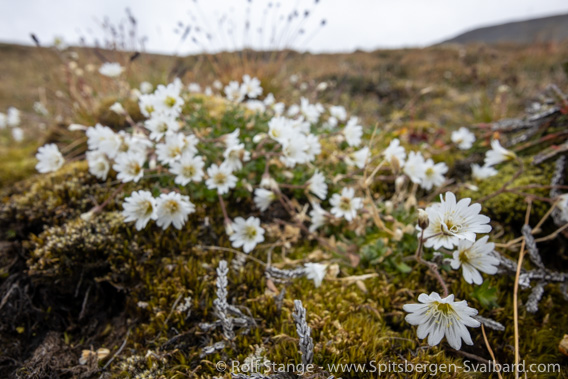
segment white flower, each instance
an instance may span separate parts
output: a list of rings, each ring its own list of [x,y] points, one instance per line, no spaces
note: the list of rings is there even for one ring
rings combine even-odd
[[[206,181],[207,189],[216,189],[219,195],[222,195],[229,192],[229,188],[230,189],[235,187],[238,179],[233,175],[229,167],[223,164],[220,166],[215,165],[217,164],[213,164],[207,169],[207,173],[209,177]]]
[[[479,327],[481,323],[472,317],[478,313],[476,309],[467,306],[467,302],[465,300],[458,302],[454,302],[454,294],[442,299],[438,293],[432,292],[430,295],[422,294],[418,297],[418,301],[422,304],[407,304],[403,306],[403,310],[410,313],[404,318],[410,325],[418,325],[417,332],[418,338],[423,339],[428,336],[428,345],[433,346],[438,345],[444,336],[445,336],[450,346],[457,350],[461,349],[462,340],[469,345],[473,344],[470,334],[466,327]]]
[[[257,244],[264,241],[264,229],[260,225],[260,220],[255,217],[249,217],[246,221],[241,217],[237,217],[233,223],[232,228],[233,226],[234,233],[230,235],[230,239],[234,248],[239,248],[242,246],[245,253],[252,251]]]
[[[123,115],[127,113],[123,106],[118,102],[115,102],[109,109],[113,112],[119,115]]]
[[[273,191],[267,190],[263,188],[257,188],[254,192],[254,201],[257,207],[258,208],[263,212],[267,210],[272,202],[276,199],[276,196]]]
[[[129,222],[136,221],[135,226],[138,231],[145,228],[149,221],[157,219],[156,201],[150,192],[141,190],[132,192],[130,196],[126,198],[123,204],[123,211],[122,213],[125,218],[124,222]]]
[[[424,158],[420,152],[411,151],[408,156],[408,158],[404,166],[403,172],[410,178],[413,183],[419,184],[423,181],[425,174],[426,169],[425,162]]]
[[[145,81],[140,84],[140,89],[141,93],[146,94],[148,94],[152,92],[153,90],[153,85],[150,83],[146,81]]]
[[[8,126],[12,127],[16,127],[20,125],[21,120],[20,116],[20,112],[17,108],[13,107],[9,107],[7,111],[6,120]]]
[[[142,178],[144,173],[143,166],[145,162],[145,156],[141,154],[133,153],[121,153],[115,158],[115,163],[112,168],[118,173],[117,178],[124,183],[132,181],[137,182]]]
[[[119,135],[122,139],[122,143],[120,149],[121,152],[125,152],[139,154],[146,156],[147,150],[153,146],[152,142],[149,141],[145,135],[139,132],[135,132],[132,134],[128,134],[124,131],[120,131]]]
[[[341,195],[335,193],[330,200],[330,204],[334,207],[330,210],[332,214],[337,217],[344,217],[347,221],[351,222],[355,217],[358,209],[362,208],[363,202],[361,198],[355,197],[355,193],[353,188],[344,187],[342,190]]]
[[[144,126],[151,132],[149,137],[154,140],[159,141],[162,137],[168,133],[176,132],[180,129],[180,125],[175,119],[175,117],[165,114],[153,114],[152,117],[144,122]]]
[[[476,238],[476,233],[487,233],[491,231],[490,221],[489,217],[478,214],[481,210],[481,205],[476,203],[470,205],[472,199],[468,198],[462,199],[457,203],[454,193],[447,191],[444,197],[440,195],[441,202],[433,204],[425,209],[428,215],[429,221],[429,225],[424,234],[425,241],[424,246],[436,249],[443,247],[450,249],[457,245],[463,239],[474,242]]]
[[[340,121],[345,121],[347,117],[346,109],[342,106],[331,106],[329,109],[330,115]]]
[[[114,133],[114,131],[108,127],[98,124],[94,127],[87,128],[86,134],[88,138],[88,144],[89,150],[98,150],[106,154],[111,159],[115,157],[119,151],[122,144],[122,140],[118,134]]]
[[[156,111],[161,113],[165,113],[172,116],[177,117],[181,111],[184,101],[181,97],[180,94],[182,87],[181,79],[177,78],[174,81],[166,86],[162,85],[159,85],[153,95],[156,99],[154,106]]]
[[[43,173],[54,172],[61,168],[64,162],[64,159],[58,148],[55,144],[48,144],[39,148],[35,158],[39,161],[36,166],[37,172]]]
[[[473,178],[477,180],[481,180],[497,175],[497,170],[492,167],[488,166],[480,166],[477,164],[472,164],[471,166]]]
[[[181,133],[176,134],[172,133],[166,135],[165,143],[156,144],[156,152],[158,160],[165,164],[172,164],[181,157],[182,154],[187,153],[194,155],[197,151],[196,146],[198,142],[197,138],[192,135],[186,136]]]
[[[256,77],[252,78],[248,75],[243,75],[243,82],[241,86],[241,93],[251,98],[256,98],[262,94],[263,90],[261,86],[260,80]]]
[[[464,150],[470,149],[475,141],[475,135],[469,131],[466,127],[462,127],[456,131],[453,131],[451,135],[451,140],[457,145],[459,149]]]
[[[272,106],[273,111],[276,116],[281,116],[284,112],[285,108],[285,104],[281,102],[278,102]]]
[[[176,161],[171,164],[170,172],[177,175],[175,179],[175,183],[183,186],[187,185],[190,181],[197,182],[203,181],[202,180],[204,173],[203,169],[204,165],[203,157],[199,156],[194,156],[190,153],[183,153],[179,161]]]
[[[266,111],[266,107],[264,103],[262,101],[258,100],[248,100],[245,104],[246,107],[253,112],[262,113]]]
[[[454,251],[451,263],[451,267],[456,270],[461,266],[464,279],[469,284],[474,283],[480,285],[483,281],[482,277],[479,271],[492,275],[496,274],[499,260],[492,255],[495,245],[494,243],[487,243],[489,236],[485,236],[475,242],[464,240],[460,240],[458,244],[458,250]]]
[[[331,118],[330,116],[324,124],[324,129],[329,130],[333,130],[338,125],[338,121],[337,118],[336,118],[332,116]]]
[[[190,201],[188,196],[183,196],[175,192],[171,192],[167,194],[161,194],[157,201],[157,217],[156,224],[166,230],[171,223],[176,229],[180,230],[187,220],[189,214],[195,212],[195,205]]]
[[[244,99],[244,95],[242,92],[238,82],[236,81],[232,81],[226,86],[225,86],[224,90],[227,100],[234,102],[239,103]]]
[[[358,125],[358,117],[351,117],[347,123],[347,124],[343,130],[343,133],[347,142],[349,146],[359,146],[361,142],[361,138],[363,133],[363,129],[361,125]]]
[[[301,97],[300,111],[303,117],[305,117],[308,122],[314,124],[318,122],[320,115],[322,109],[316,104],[310,104],[307,98]]]
[[[398,160],[398,166],[402,168],[405,164],[406,156],[406,152],[404,147],[400,146],[400,142],[399,139],[395,138],[390,143],[383,153],[384,157],[389,163],[393,164],[393,159]]]
[[[310,211],[309,215],[311,219],[311,224],[309,228],[309,231],[313,233],[317,229],[325,224],[327,214],[328,214],[320,205],[316,203],[312,203],[312,205],[313,209]]]
[[[223,86],[221,82],[222,81],[220,81],[216,79],[213,83],[214,84],[212,84],[215,89],[220,90],[224,87]]]
[[[427,190],[431,190],[433,186],[440,187],[445,181],[444,175],[448,170],[447,165],[443,162],[435,164],[432,159],[428,159],[424,165],[424,174],[420,183],[421,187]]]
[[[226,164],[231,171],[236,171],[241,170],[243,166],[242,162],[250,161],[250,153],[245,148],[243,143],[228,147],[225,151],[223,155],[225,159],[224,164]]]
[[[516,154],[506,149],[501,146],[499,140],[491,140],[491,147],[492,149],[486,152],[485,162],[485,166],[489,167],[500,163],[506,161],[511,160],[516,158]]]
[[[282,144],[287,141],[287,137],[290,133],[291,129],[291,125],[290,120],[284,117],[278,116],[273,118],[268,122],[269,129],[268,133],[269,137]]]
[[[350,154],[346,157],[346,163],[351,166],[356,166],[361,169],[365,167],[370,152],[368,147],[365,147],[361,149]]]
[[[201,86],[197,83],[190,83],[188,86],[188,91],[191,93],[200,93],[201,91]]]
[[[275,98],[273,94],[271,93],[269,93],[264,99],[263,101],[266,106],[270,106],[274,104],[275,102]]]
[[[155,95],[151,94],[145,94],[138,97],[138,102],[139,108],[142,114],[146,117],[151,117],[154,113],[158,107],[158,99]]]
[[[100,68],[99,69],[99,73],[105,76],[110,77],[116,77],[120,75],[123,71],[124,69],[119,63],[113,62],[111,63],[107,62],[103,64],[102,64]]]
[[[240,144],[239,136],[240,132],[240,129],[235,129],[233,132],[226,134],[222,137],[224,140],[226,148],[229,148]]]
[[[295,132],[287,135],[290,137],[295,136],[295,138],[288,138],[282,141],[282,155],[280,159],[288,168],[292,168],[297,164],[302,164],[307,162],[309,157],[307,151],[310,146],[307,144],[307,140],[305,136],[299,133]]]
[[[308,181],[308,190],[322,200],[326,200],[328,187],[325,181],[325,176],[317,170],[316,170],[312,177]]]
[[[22,142],[24,138],[24,130],[19,127],[13,127],[11,132],[12,136],[13,139],[17,142]]]
[[[304,139],[306,147],[305,154],[306,152],[306,161],[309,162],[313,161],[321,152],[321,145],[317,136],[313,134],[307,134]]]
[[[313,280],[316,288],[320,287],[321,283],[325,276],[326,272],[326,265],[317,263],[304,263],[304,270],[305,274],[308,279]]]
[[[108,173],[110,169],[110,163],[107,158],[105,154],[97,150],[98,151],[87,151],[86,155],[86,159],[88,163],[89,168],[89,172],[94,176],[102,180],[106,180]]]

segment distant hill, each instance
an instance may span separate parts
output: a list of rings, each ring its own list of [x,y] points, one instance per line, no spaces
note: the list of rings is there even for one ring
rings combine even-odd
[[[493,43],[507,42],[520,43],[547,42],[568,40],[568,14],[560,15],[508,23],[480,28],[469,31],[441,43],[470,43],[474,42]]]

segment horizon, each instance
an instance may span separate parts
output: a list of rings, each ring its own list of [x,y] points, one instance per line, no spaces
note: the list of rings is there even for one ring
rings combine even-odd
[[[52,20],[46,20],[40,7],[29,5],[38,4],[38,0],[24,0],[18,3],[0,5],[0,10],[5,19],[0,21],[0,42],[33,46],[30,34],[36,34],[42,46],[51,46],[55,37],[61,36],[68,45],[95,47],[95,41],[104,35],[103,24],[107,18],[110,24],[117,25],[128,17],[124,9],[131,8],[140,36],[148,37],[146,47],[138,50],[153,54],[172,55],[190,55],[248,49],[259,51],[288,49],[315,54],[328,54],[391,49],[420,48],[431,46],[476,29],[568,14],[568,4],[557,0],[540,1],[536,10],[534,1],[504,1],[494,4],[487,0],[454,4],[446,0],[437,0],[427,4],[414,0],[408,0],[383,6],[370,0],[358,0],[357,5],[366,4],[369,9],[361,15],[359,7],[350,6],[351,14],[345,12],[346,6],[340,0],[314,1],[297,1],[294,6],[264,0],[260,2],[231,2],[229,9],[218,10],[226,1],[214,0],[203,4],[195,0],[191,3],[178,0],[165,1],[159,9],[146,3],[137,4],[132,0],[106,1],[76,4],[70,0],[60,0],[52,3]],[[23,21],[8,15],[23,5],[29,16]],[[195,28],[182,40],[180,36],[186,26]],[[77,21],[77,26],[70,22],[56,22],[60,17]],[[285,20],[295,10],[296,18]],[[414,5],[413,12],[408,12],[407,5]],[[373,10],[383,10],[376,16],[371,14]],[[399,22],[401,14],[405,16],[404,23]],[[212,21],[217,21],[217,27],[211,28]],[[81,35],[87,44],[79,43]],[[325,18],[326,26],[319,25]],[[304,11],[310,14],[302,18]],[[273,35],[270,42],[269,31]]]

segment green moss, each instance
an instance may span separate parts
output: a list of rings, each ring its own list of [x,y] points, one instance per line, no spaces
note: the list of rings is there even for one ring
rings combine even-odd
[[[549,188],[526,188],[532,186],[549,186],[551,181],[554,168],[553,162],[549,162],[536,166],[532,164],[532,157],[523,158],[524,170],[522,174],[507,187],[518,192],[517,193],[507,191],[482,202],[483,212],[494,221],[506,226],[510,229],[519,230],[524,223],[527,206],[525,193],[536,197],[532,204],[531,220],[534,224],[540,220],[549,208],[549,204],[537,199],[541,197],[546,199],[549,195]],[[458,193],[459,197],[471,197],[473,202],[495,193],[501,189],[503,185],[510,181],[520,168],[516,162],[508,162],[498,169],[500,174],[475,183],[478,189],[476,191],[465,188]]]
[[[11,185],[32,175],[35,171],[35,166],[37,162],[33,156],[37,148],[38,147],[34,144],[23,146],[0,146],[0,157],[2,157],[2,164],[0,164],[0,189],[6,188]]]

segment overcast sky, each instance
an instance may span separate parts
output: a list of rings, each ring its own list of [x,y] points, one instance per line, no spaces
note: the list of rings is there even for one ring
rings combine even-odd
[[[0,0],[0,42],[31,43],[30,33],[35,33],[43,44],[50,45],[55,36],[62,36],[67,43],[77,44],[82,35],[89,44],[104,36],[100,23],[106,17],[115,25],[126,19],[125,9],[129,7],[137,20],[138,36],[147,36],[146,51],[179,54],[194,53],[204,49],[213,50],[241,48],[245,44],[252,48],[282,47],[286,45],[301,50],[316,52],[332,52],[429,45],[477,27],[550,15],[568,13],[568,1],[563,0],[318,0],[151,0]],[[181,37],[187,26],[192,27],[188,36],[183,42]],[[287,20],[294,9],[298,9],[298,16]],[[250,19],[248,34],[245,26]],[[307,9],[310,16],[304,16]],[[325,18],[326,25],[320,25]]]

